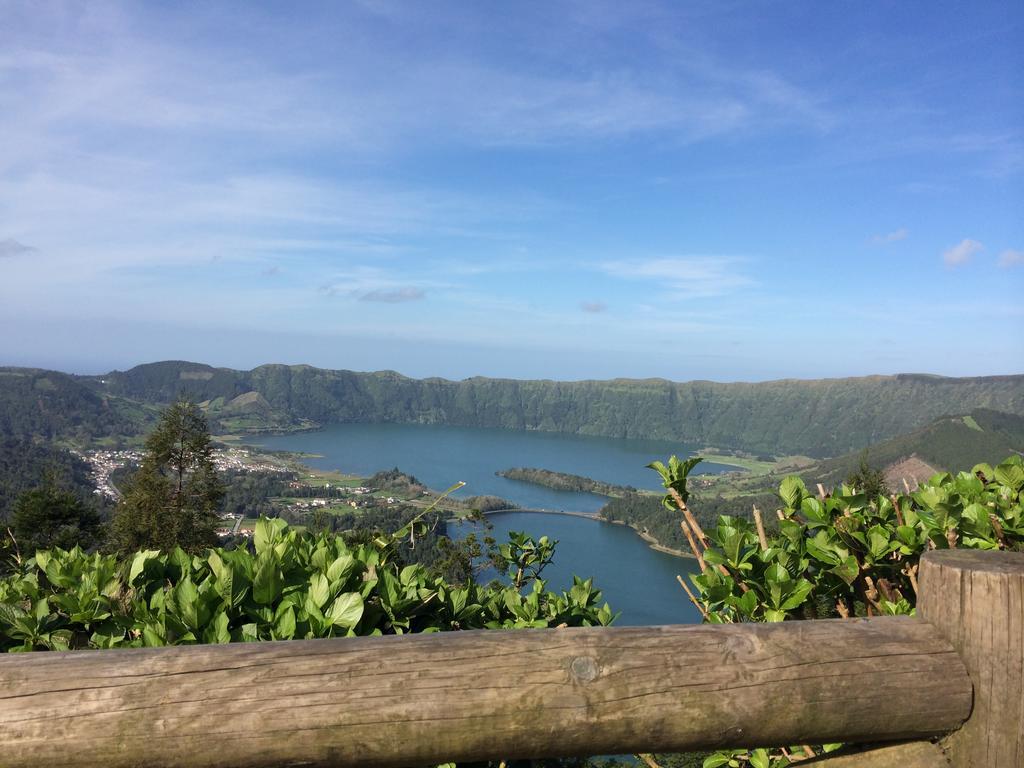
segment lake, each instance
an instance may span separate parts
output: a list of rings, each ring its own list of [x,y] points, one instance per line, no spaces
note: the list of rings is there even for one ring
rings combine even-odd
[[[434,489],[444,489],[461,480],[468,484],[458,495],[494,494],[526,508],[596,512],[607,500],[597,495],[554,490],[496,476],[494,472],[513,467],[536,467],[581,475],[616,484],[656,490],[661,488],[657,474],[643,465],[674,453],[683,456],[691,455],[694,447],[662,441],[632,440],[536,432],[429,425],[373,424],[338,424],[313,432],[260,436],[248,441],[271,449],[319,454],[306,460],[311,466],[365,476],[397,466]],[[653,550],[629,528],[596,520],[535,512],[508,512],[489,516],[497,540],[504,540],[509,530],[525,531],[537,537],[546,535],[559,541],[554,562],[543,574],[551,589],[568,589],[574,575],[592,577],[612,609],[621,613],[617,625],[653,625],[671,623],[699,623],[699,616],[674,577],[696,570],[696,562]],[[723,472],[734,468],[710,463],[700,465],[704,472]],[[452,536],[468,533],[468,525],[451,526]]]
[[[435,490],[443,490],[461,480],[467,483],[457,496],[496,495],[507,499],[524,508],[597,512],[606,501],[605,497],[583,493],[559,491],[497,476],[495,472],[515,467],[532,467],[580,475],[615,484],[660,491],[661,487],[657,474],[644,466],[655,459],[665,459],[671,454],[690,456],[696,448],[673,442],[595,437],[542,432],[428,425],[382,424],[337,424],[317,431],[253,437],[248,442],[272,449],[310,453],[323,458],[307,458],[306,463],[317,468],[365,476],[396,466]],[[719,464],[705,463],[698,468],[703,472],[717,473],[736,469]]]
[[[612,609],[620,613],[615,626],[637,626],[682,623],[700,623],[700,615],[676,580],[675,576],[697,571],[696,560],[666,554],[652,549],[628,527],[605,522],[558,514],[529,512],[511,512],[489,515],[488,520],[494,526],[491,534],[499,541],[506,540],[508,531],[524,531],[538,538],[544,534],[558,541],[554,561],[541,573],[550,588],[559,591],[571,587],[573,574],[585,578],[592,577]],[[449,525],[449,534],[458,537],[460,529],[465,533],[475,526],[465,523]]]

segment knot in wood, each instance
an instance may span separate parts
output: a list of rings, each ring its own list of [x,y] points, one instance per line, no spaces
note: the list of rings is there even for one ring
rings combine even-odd
[[[577,682],[584,683],[589,683],[598,677],[599,669],[596,662],[593,658],[582,656],[573,658],[569,667],[572,676]]]

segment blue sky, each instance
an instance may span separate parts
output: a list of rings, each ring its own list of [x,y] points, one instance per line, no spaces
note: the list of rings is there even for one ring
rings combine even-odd
[[[749,380],[923,371],[954,376],[1024,372],[1024,7],[1019,3],[620,2],[406,3],[365,1],[346,4],[158,3],[0,3],[0,362],[94,372],[172,357],[243,368],[275,361],[354,369],[396,369],[408,375]]]

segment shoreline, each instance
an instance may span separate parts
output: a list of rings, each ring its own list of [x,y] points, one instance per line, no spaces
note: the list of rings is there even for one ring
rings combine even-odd
[[[680,558],[696,560],[695,556],[689,552],[672,548],[662,544],[654,537],[645,531],[642,531],[634,525],[621,520],[609,520],[602,518],[597,518],[602,521],[631,528],[636,534],[647,543],[651,549]]]
[[[621,520],[611,520],[601,517],[596,513],[589,513],[560,510],[526,509],[506,509],[502,510],[495,510],[482,513],[485,517],[494,514],[516,513],[549,514],[579,517],[595,521],[628,527],[652,549],[659,552],[684,559],[697,560],[692,553],[672,548],[662,544],[655,538],[648,533],[639,529],[634,525]]]
[[[532,508],[506,508],[508,509],[490,510],[481,513],[484,517],[494,515],[512,513],[522,513],[547,514],[579,517],[593,520],[604,521],[596,513],[562,510],[555,510]]]

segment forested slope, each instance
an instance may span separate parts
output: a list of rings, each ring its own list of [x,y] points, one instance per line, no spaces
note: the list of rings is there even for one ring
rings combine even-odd
[[[68,451],[45,443],[39,444],[29,439],[0,436],[0,524],[6,523],[13,504],[21,493],[39,487],[48,477],[59,486],[73,492],[82,499],[99,506],[103,501],[92,493],[94,485],[90,477],[88,464]]]
[[[0,368],[0,437],[40,437],[50,439],[81,440],[112,435],[136,434],[150,419],[145,408],[85,385],[81,379],[60,372],[19,368]]]
[[[620,380],[567,382],[474,378],[461,381],[411,379],[392,372],[361,373],[269,364],[246,372],[181,362],[163,362],[83,380],[96,390],[149,402],[167,403],[182,391],[201,401],[229,402],[249,392],[258,393],[259,408],[269,405],[275,422],[409,422],[542,430],[619,437],[668,439],[699,446],[710,445],[775,455],[800,453],[819,457],[839,455],[918,428],[944,415],[969,412],[981,406],[1024,416],[1024,376],[949,378],[914,374],[810,381],[786,380],[758,383],[670,382],[662,380]]]
[[[863,453],[857,452],[818,463],[802,474],[816,482],[832,485],[842,481],[856,471],[862,455],[872,467],[883,470],[892,464],[911,457],[921,459],[937,469],[953,472],[968,470],[976,464],[984,462],[995,464],[1008,456],[1024,451],[1024,417],[979,407],[966,416],[952,416],[944,417],[909,433],[869,446]]]

